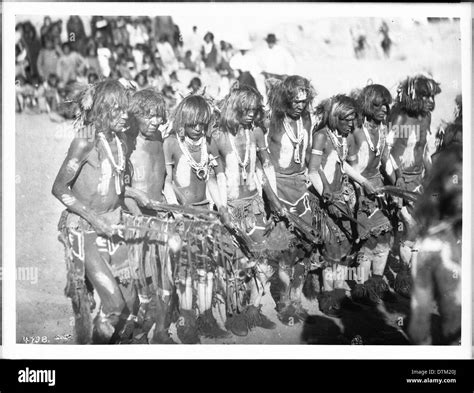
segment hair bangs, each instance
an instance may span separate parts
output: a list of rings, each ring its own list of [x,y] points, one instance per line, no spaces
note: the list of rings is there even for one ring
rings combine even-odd
[[[302,90],[306,93],[306,106],[304,111],[307,111],[307,106],[313,100],[316,95],[315,90],[308,79],[302,77],[297,75],[293,75],[285,78],[282,82],[276,83],[274,85],[270,90],[268,96],[268,103],[272,112],[272,116],[276,116],[280,121],[291,108],[292,102]]]
[[[106,81],[97,83],[94,87],[94,95],[93,93],[91,108],[87,116],[88,121],[95,124],[98,130],[107,130],[112,122],[114,114],[118,110],[122,112],[127,112],[128,109],[129,97],[125,88],[120,82],[108,80]]]
[[[389,91],[385,86],[378,84],[373,84],[365,87],[359,94],[357,99],[359,108],[361,112],[362,116],[367,116],[372,117],[375,115],[374,102],[379,101],[380,105],[384,105],[388,108],[392,102],[392,97]]]
[[[258,123],[263,117],[263,107],[262,103],[263,99],[260,93],[253,87],[246,85],[235,84],[233,87],[227,97],[223,101],[221,105],[221,112],[219,124],[223,132],[236,132],[243,117],[246,111],[251,109],[255,109],[257,113],[253,123]]]
[[[191,95],[184,98],[175,110],[173,127],[175,131],[190,125],[201,123],[208,125],[210,123],[212,114],[211,108],[208,102],[202,96],[196,95]]]
[[[155,112],[158,117],[164,118],[166,114],[166,104],[162,96],[157,92],[151,89],[147,89],[136,92],[132,97],[130,103],[130,113],[136,117],[139,117],[147,115],[153,112]]]

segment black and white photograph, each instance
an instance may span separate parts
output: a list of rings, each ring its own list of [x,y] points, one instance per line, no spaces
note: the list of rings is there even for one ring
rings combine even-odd
[[[4,33],[14,60],[14,94],[7,95],[11,128],[3,128],[13,143],[4,148],[14,172],[15,198],[7,204],[14,227],[4,226],[15,243],[5,243],[14,259],[3,259],[4,271],[14,278],[14,339],[17,344],[82,345],[87,344],[158,345],[156,352],[165,351],[163,344],[207,344],[192,350],[197,354],[208,345],[257,344],[256,355],[274,345],[323,345],[326,354],[342,346],[385,346],[382,357],[398,346],[410,354],[417,346],[443,349],[467,345],[471,357],[471,330],[463,328],[472,311],[461,304],[472,296],[461,275],[470,259],[470,225],[463,224],[463,186],[471,182],[462,160],[467,137],[463,135],[463,99],[467,105],[463,41],[463,5],[390,5],[373,13],[359,10],[359,5],[325,7],[321,4],[266,3],[192,4],[129,3],[106,8],[93,3],[52,4],[48,6],[11,8]]]

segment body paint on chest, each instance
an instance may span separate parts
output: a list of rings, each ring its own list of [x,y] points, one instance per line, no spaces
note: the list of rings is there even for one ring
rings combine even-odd
[[[227,180],[227,189],[228,199],[237,199],[239,196],[239,187],[241,174],[240,173],[240,167],[237,158],[233,152],[231,152],[225,155],[225,172]]]
[[[293,161],[294,153],[294,148],[293,144],[290,140],[286,134],[283,134],[281,139],[281,143],[280,152],[278,163],[281,168],[288,168],[292,162]]]
[[[178,163],[176,169],[176,179],[178,183],[181,187],[189,187],[191,183],[191,180],[192,170],[184,156],[182,156],[178,159]]]
[[[323,171],[330,185],[331,184],[332,184],[334,180],[336,174],[336,170],[338,161],[338,156],[335,150],[333,150],[328,154],[327,158],[326,163],[323,168]]]
[[[370,154],[369,147],[368,143],[365,141],[363,141],[357,154],[358,161],[357,159],[357,164],[356,168],[359,173],[361,173],[367,168],[370,158]]]
[[[112,175],[112,168],[110,162],[107,160],[103,160],[101,163],[101,177],[99,182],[97,192],[98,190],[99,195],[104,196],[108,194],[109,190],[110,182]]]

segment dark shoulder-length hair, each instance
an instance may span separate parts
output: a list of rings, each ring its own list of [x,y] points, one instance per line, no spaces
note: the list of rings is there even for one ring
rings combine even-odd
[[[283,81],[276,81],[271,87],[268,93],[268,103],[273,117],[277,120],[282,120],[287,112],[291,109],[292,102],[296,97],[300,91],[304,91],[307,94],[306,105],[303,112],[308,112],[308,106],[312,101],[316,95],[315,89],[314,88],[308,79],[295,75],[286,77]]]
[[[433,79],[431,79],[422,75],[415,75],[417,76],[407,78],[398,85],[396,101],[398,107],[405,110],[408,114],[416,116],[424,113],[423,110],[423,96],[434,96],[442,92],[441,91],[440,84]]]
[[[208,101],[202,95],[189,95],[182,100],[176,108],[173,115],[173,127],[172,131],[179,136],[181,131],[183,131],[186,126],[201,123],[206,124],[208,127],[212,120],[212,110]]]
[[[67,103],[71,105],[77,106],[76,123],[79,127],[94,125],[97,132],[108,130],[110,127],[114,110],[118,109],[127,113],[129,100],[129,93],[125,87],[119,82],[115,80],[105,80],[78,90],[74,88],[68,98]]]
[[[240,123],[247,110],[253,108],[257,111],[254,121],[254,125],[259,125],[263,120],[264,115],[263,104],[263,97],[256,89],[248,85],[242,84],[235,82],[229,93],[219,104],[219,109],[220,113],[219,118],[219,126],[222,131],[233,133],[237,132]]]
[[[352,97],[356,99],[358,107],[358,122],[359,128],[363,122],[365,117],[373,118],[375,114],[375,109],[373,103],[376,98],[381,98],[381,105],[385,105],[387,108],[387,116],[390,109],[390,106],[392,102],[392,97],[389,91],[385,86],[378,84],[372,84],[366,86],[361,90],[354,93]]]
[[[337,124],[339,119],[347,117],[350,113],[357,112],[358,108],[356,100],[353,98],[343,94],[339,94],[320,102],[316,109],[316,116],[318,120],[315,131],[328,127],[329,129],[334,130],[337,128]]]

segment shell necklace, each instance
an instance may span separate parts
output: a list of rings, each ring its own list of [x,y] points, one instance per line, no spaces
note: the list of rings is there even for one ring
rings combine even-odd
[[[382,125],[378,126],[378,140],[376,149],[376,151],[373,143],[369,133],[368,131],[369,123],[365,121],[362,128],[366,138],[368,144],[371,151],[375,152],[376,156],[379,156],[384,146],[383,146],[385,141],[384,134],[385,127]]]
[[[249,163],[250,153],[250,133],[249,129],[245,129],[246,144],[245,149],[245,153],[244,160],[242,161],[239,154],[238,150],[236,149],[235,142],[235,136],[234,136],[229,133],[229,139],[232,150],[235,154],[237,157],[239,165],[241,168],[242,179],[245,181],[247,180],[247,174],[246,167],[247,167]]]
[[[342,169],[344,161],[346,160],[348,152],[347,139],[346,137],[342,136],[342,141],[340,142],[338,137],[333,131],[328,128],[327,133],[335,149],[339,159],[341,166],[341,171],[344,173],[343,169]]]
[[[204,136],[195,142],[185,136],[185,143],[183,143],[179,137],[177,138],[178,144],[180,148],[188,163],[195,172],[199,180],[207,180],[209,173],[208,162],[208,158],[207,143],[205,142],[205,138]],[[201,153],[200,162],[197,162],[192,156],[187,146],[188,145],[197,146],[201,146]]]
[[[303,126],[303,122],[301,117],[296,121],[297,129],[297,133],[295,135],[290,123],[290,119],[286,115],[283,122],[285,132],[288,137],[293,144],[294,148],[294,162],[298,164],[302,163],[301,162],[300,153],[300,146],[304,139],[305,134]]]
[[[118,158],[118,163],[116,163],[112,152],[109,144],[104,134],[101,131],[99,134],[99,139],[103,146],[106,153],[107,157],[110,162],[112,166],[114,171],[115,185],[117,195],[120,195],[121,193],[122,180],[121,175],[125,168],[125,158],[120,140],[115,133],[114,138],[117,146]]]

